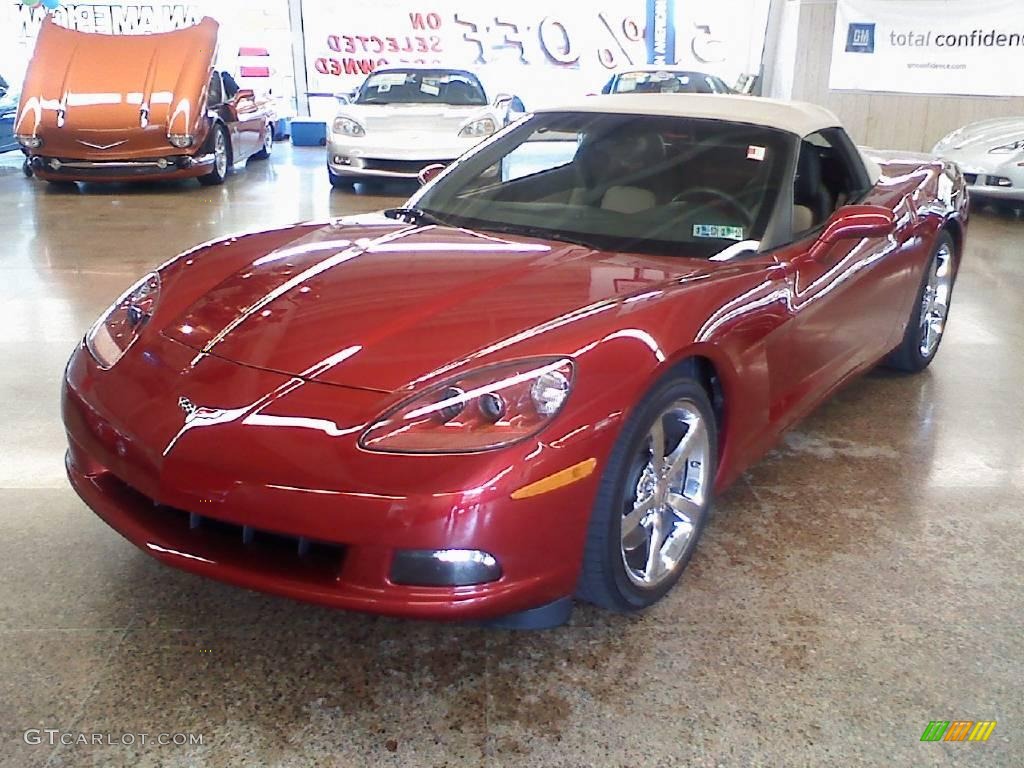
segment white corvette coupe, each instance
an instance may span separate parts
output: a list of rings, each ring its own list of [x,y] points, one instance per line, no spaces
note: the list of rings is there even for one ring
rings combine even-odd
[[[426,166],[439,163],[447,164],[505,125],[519,118],[525,111],[521,100],[511,94],[499,94],[491,101],[479,79],[466,70],[413,67],[378,69],[366,79],[347,104],[342,105],[331,126],[328,144],[328,174],[334,187],[350,186],[355,180],[378,179],[415,179]]]
[[[954,131],[936,144],[932,153],[943,159],[952,161],[959,165],[966,179],[972,198],[1003,204],[1010,208],[1024,205],[1024,118],[1017,117],[991,119],[970,124]]]

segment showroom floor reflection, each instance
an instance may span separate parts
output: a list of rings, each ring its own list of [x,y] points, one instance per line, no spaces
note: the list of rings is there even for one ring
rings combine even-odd
[[[407,184],[350,193],[330,191],[321,151],[279,147],[273,163],[254,164],[211,191],[193,183],[59,190],[21,177],[16,155],[0,156],[0,352],[0,410],[5,428],[0,434],[0,680],[1,766],[94,765],[656,765],[1020,765],[1024,642],[1024,536],[1019,517],[1024,488],[1024,408],[1019,385],[1024,376],[1024,220],[985,211],[976,214],[944,348],[930,372],[918,378],[878,372],[848,387],[809,419],[727,493],[680,588],[647,615],[622,618],[579,606],[569,626],[546,633],[522,634],[349,615],[246,592],[162,567],[116,535],[85,508],[65,482],[57,387],[69,352],[101,310],[141,273],[199,242],[243,230],[394,205],[412,190]],[[990,742],[948,750],[918,741],[927,723],[935,719],[997,719]],[[42,728],[106,735],[100,746],[32,744],[23,732]],[[202,745],[141,745],[138,734],[201,734]]]

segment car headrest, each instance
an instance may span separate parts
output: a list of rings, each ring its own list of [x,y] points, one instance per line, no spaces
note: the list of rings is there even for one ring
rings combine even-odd
[[[584,142],[577,156],[578,161],[585,167],[593,179],[598,180],[604,179],[611,180],[643,171],[660,163],[665,157],[665,147],[660,135],[653,133],[639,133],[627,131],[618,131]]]
[[[823,181],[820,158],[815,150],[806,147],[799,153],[797,172],[794,191],[796,202],[800,204],[816,203],[820,197]]]

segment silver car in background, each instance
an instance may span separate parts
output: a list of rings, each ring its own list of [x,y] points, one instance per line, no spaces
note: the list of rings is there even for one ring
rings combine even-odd
[[[717,94],[729,94],[736,93],[722,79],[709,73],[694,71],[670,65],[649,65],[625,69],[615,73],[600,90],[602,94],[684,93]]]
[[[350,186],[353,181],[371,179],[416,179],[425,166],[450,163],[496,131],[519,118],[525,111],[522,101],[510,94],[499,94],[491,101],[477,76],[465,70],[421,67],[395,67],[376,70],[340,109],[330,127],[328,141],[328,170],[331,183],[336,187]]]
[[[951,133],[938,142],[933,149],[933,154],[956,163],[964,174],[972,197],[978,200],[1001,201],[1015,207],[1024,204],[1024,117],[990,119],[970,124]]]

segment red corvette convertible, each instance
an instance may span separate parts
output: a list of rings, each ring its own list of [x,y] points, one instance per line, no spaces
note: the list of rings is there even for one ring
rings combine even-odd
[[[247,235],[197,247],[140,279],[97,321],[69,362],[63,396],[70,482],[90,507],[129,540],[164,563],[241,586],[347,609],[413,617],[499,621],[510,626],[548,626],[566,619],[574,596],[620,612],[649,607],[675,585],[694,550],[714,496],[766,450],[781,433],[849,378],[880,363],[913,373],[931,363],[943,335],[967,224],[964,180],[952,164],[916,159],[868,160],[856,149],[834,115],[817,107],[730,96],[606,97],[536,113],[503,130],[444,170],[398,210]]]

